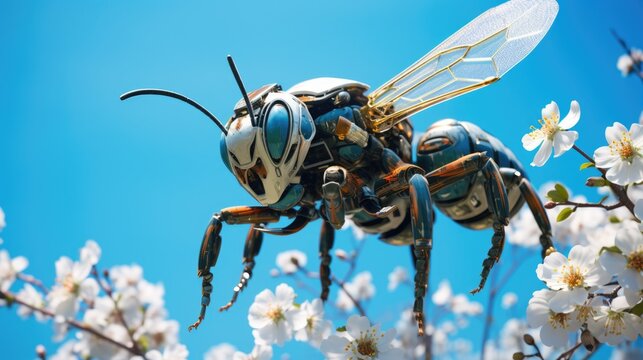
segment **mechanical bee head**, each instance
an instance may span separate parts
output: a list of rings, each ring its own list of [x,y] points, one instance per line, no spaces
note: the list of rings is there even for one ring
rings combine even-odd
[[[249,94],[248,99],[252,106],[243,103],[245,99],[240,100],[235,107],[235,113],[226,126],[228,133],[221,138],[221,154],[223,161],[239,182],[253,197],[263,205],[279,209],[290,208],[298,202],[303,194],[303,188],[300,184],[299,170],[304,161],[315,133],[315,128],[312,118],[305,105],[293,95],[282,91],[278,85],[272,84],[263,87]]]
[[[281,91],[281,87],[276,84],[267,85],[247,94],[232,58],[228,56],[229,64],[243,97],[234,107],[234,114],[225,126],[209,111],[193,100],[175,92],[159,89],[141,89],[122,94],[121,101],[139,95],[159,95],[171,97],[185,102],[195,107],[211,119],[222,131],[220,146],[222,160],[238,181],[253,197],[263,205],[282,210],[290,208],[297,204],[305,192],[300,182],[299,170],[305,159],[315,132],[315,127],[311,116],[303,102],[290,93]]]

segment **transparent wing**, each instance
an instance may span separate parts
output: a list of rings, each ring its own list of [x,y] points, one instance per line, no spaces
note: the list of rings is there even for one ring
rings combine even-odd
[[[441,102],[485,86],[496,81],[531,52],[544,36],[553,22],[558,12],[558,3],[554,0],[513,0],[488,10],[466,25],[408,68],[383,85],[368,96],[368,104],[362,108],[362,113],[369,123],[371,132],[385,132],[402,119]]]

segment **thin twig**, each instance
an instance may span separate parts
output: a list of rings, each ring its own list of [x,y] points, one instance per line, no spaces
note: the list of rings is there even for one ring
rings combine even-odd
[[[637,60],[633,57],[633,53],[632,49],[628,46],[624,39],[619,36],[614,29],[611,29],[611,34],[615,37],[617,41],[625,51],[632,61],[633,67],[636,71],[635,71],[639,78],[643,81],[643,72]]]
[[[608,211],[616,209],[625,206],[625,204],[621,202],[615,203],[617,204],[607,205],[600,203],[580,203],[572,201],[565,201],[563,202],[550,202],[552,205],[552,207],[561,206],[572,206],[575,208],[602,208]]]
[[[631,214],[635,216],[634,209],[634,205],[632,201],[628,197],[624,187],[615,184],[606,179],[606,170],[596,167],[597,170],[601,173],[603,178],[608,182],[609,186],[612,191],[617,197],[619,201],[619,206],[625,206],[629,210]],[[577,151],[581,155],[589,161],[594,164],[596,163],[593,158],[588,155],[576,145],[573,145],[573,149]]]
[[[49,290],[41,281],[30,275],[25,274],[21,273],[17,273],[16,276],[18,279],[34,286],[38,288],[46,294],[48,294]]]
[[[578,342],[578,343],[568,350],[562,353],[557,359],[558,360],[566,360],[571,359],[571,357],[574,353],[582,344],[582,342]]]
[[[349,268],[343,278],[343,282],[347,282],[355,271],[356,265],[357,260],[363,249],[363,247],[365,243],[364,238],[357,243],[357,244],[353,250],[353,253],[350,258],[349,263]]]
[[[350,294],[345,287],[345,282],[336,278],[334,275],[331,275],[331,282],[332,282],[339,286],[342,291],[348,296],[351,301],[355,306],[361,316],[366,316],[366,312],[361,305],[361,303]],[[319,275],[309,271],[304,267],[297,263],[295,263],[297,269],[303,273],[306,276],[310,278],[319,278]]]
[[[487,310],[482,338],[482,343],[481,360],[484,360],[484,353],[485,345],[489,337],[491,327],[493,323],[493,311],[497,294],[499,293],[509,280],[515,273],[518,268],[524,261],[527,258],[533,254],[532,252],[528,252],[519,258],[512,257],[513,261],[509,269],[505,273],[503,277],[496,283],[499,268],[496,269],[491,279],[491,288],[487,305]]]
[[[99,273],[95,265],[94,265],[92,269],[92,274],[98,283],[101,289],[102,289],[112,302],[114,306],[114,311],[118,319],[126,330],[132,342],[132,346],[138,353],[142,353],[142,352],[134,336],[134,332],[128,325],[126,321],[123,313],[119,307],[117,301],[113,295],[112,289],[103,282],[100,278]]]
[[[103,334],[97,330],[89,326],[70,318],[64,318],[64,322],[74,328],[91,334],[102,340],[103,340],[115,346],[123,349],[135,355],[144,356],[141,351],[133,347],[128,346],[117,341]],[[0,290],[0,299],[5,299],[10,303],[16,303],[26,307],[35,312],[37,312],[54,319],[57,315],[49,310],[32,305],[23,301],[10,292]]]

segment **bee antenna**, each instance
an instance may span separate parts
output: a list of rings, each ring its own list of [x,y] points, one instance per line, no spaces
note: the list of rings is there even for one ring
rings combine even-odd
[[[237,69],[233,59],[229,54],[227,58],[229,65],[244,99],[247,109],[248,113],[250,116],[251,122],[253,126],[256,126],[255,121],[255,116],[252,104],[249,99],[246,91]]]
[[[202,106],[195,101],[181,94],[174,92],[166,90],[160,89],[139,89],[130,91],[120,96],[120,100],[126,100],[132,97],[142,95],[158,95],[165,96],[177,99],[187,103],[191,105],[199,110],[208,117],[220,128],[223,133],[227,136],[228,132],[225,127],[215,116]]]

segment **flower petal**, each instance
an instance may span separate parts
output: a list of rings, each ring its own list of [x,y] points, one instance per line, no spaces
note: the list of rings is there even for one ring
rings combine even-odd
[[[574,99],[571,103],[569,111],[565,118],[559,123],[559,127],[566,130],[571,128],[576,125],[580,118],[581,114],[580,107],[579,103]]]
[[[621,158],[616,154],[614,154],[609,146],[604,146],[595,150],[594,154],[594,158],[597,167],[602,168],[610,168],[621,162]]]
[[[554,147],[554,157],[558,157],[573,147],[574,143],[578,137],[578,133],[575,131],[566,131],[557,131],[554,137],[553,145]]]
[[[523,147],[528,151],[532,151],[533,150],[541,144],[544,139],[544,136],[542,132],[538,130],[534,131],[524,135],[521,140],[522,142]]]
[[[560,117],[560,115],[559,108],[556,102],[553,101],[544,107],[541,111],[542,118],[543,120],[547,120],[549,119],[554,120],[557,124]]]
[[[617,141],[621,140],[623,133],[627,133],[628,131],[625,127],[625,126],[618,122],[614,122],[612,126],[606,128],[605,132],[605,136],[608,143],[610,145],[613,141]]]
[[[549,158],[551,154],[552,150],[552,142],[548,139],[546,139],[542,144],[540,149],[538,151],[532,163],[530,164],[533,166],[543,166]]]
[[[370,323],[367,317],[363,316],[353,315],[348,319],[346,327],[348,334],[355,338],[359,338],[360,332],[368,330],[370,327]]]
[[[600,255],[599,260],[602,267],[609,273],[614,274],[618,274],[624,270],[626,266],[627,262],[626,258],[623,255],[606,251]]]

